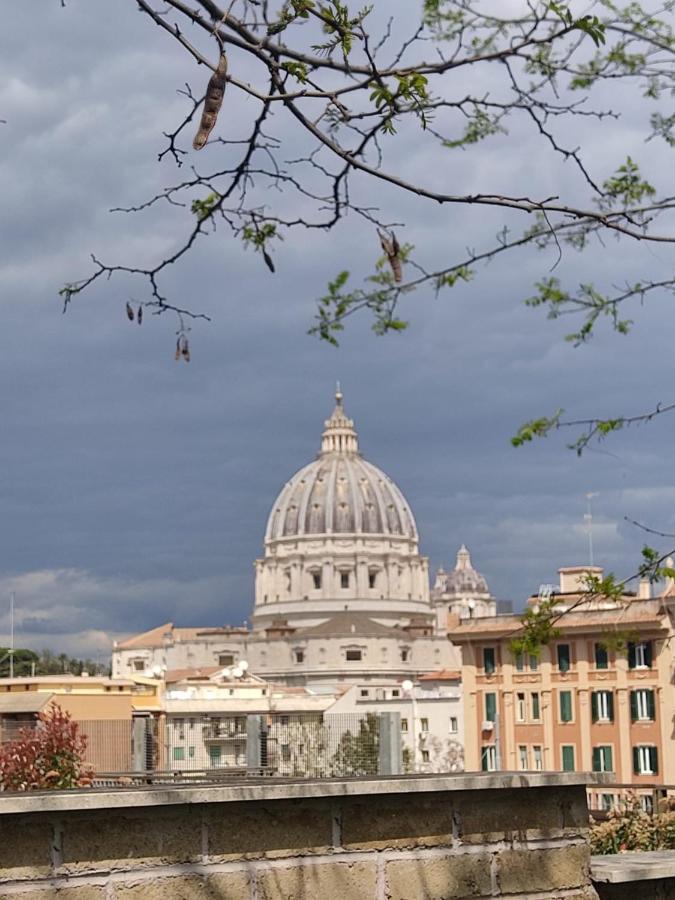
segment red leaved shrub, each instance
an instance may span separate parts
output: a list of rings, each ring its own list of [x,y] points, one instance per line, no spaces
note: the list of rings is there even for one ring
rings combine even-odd
[[[88,786],[93,776],[93,772],[84,761],[87,744],[87,737],[80,734],[78,724],[57,704],[53,704],[44,712],[38,713],[36,726],[21,729],[18,738],[0,746],[0,789],[7,791],[21,791],[70,788]]]

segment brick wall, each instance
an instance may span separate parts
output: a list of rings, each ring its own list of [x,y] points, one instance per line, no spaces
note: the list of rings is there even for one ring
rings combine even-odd
[[[222,786],[0,797],[0,898],[31,900],[164,900],[168,898],[222,900],[448,900],[471,897],[594,900],[598,897],[590,883],[585,778],[572,775],[500,775],[491,775],[301,783]]]

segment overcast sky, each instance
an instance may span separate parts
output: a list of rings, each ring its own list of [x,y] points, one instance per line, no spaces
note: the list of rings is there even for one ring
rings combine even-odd
[[[530,250],[483,270],[472,283],[441,297],[418,293],[408,301],[409,332],[378,339],[365,320],[352,322],[337,350],[307,336],[315,299],[340,268],[365,272],[377,256],[376,237],[354,221],[330,236],[298,234],[278,249],[276,277],[223,231],[209,237],[164,282],[172,296],[213,316],[213,323],[194,326],[190,365],[173,361],[175,323],[167,316],[131,326],[123,315],[124,300],[143,296],[142,286],[112,281],[77,299],[64,317],[57,294],[64,282],[90,273],[90,252],[114,262],[154,262],[184,234],[190,212],[162,210],[141,218],[108,213],[111,207],[138,203],[177,178],[170,161],[157,164],[163,133],[175,127],[186,107],[175,89],[204,80],[176,44],[140,16],[131,0],[112,4],[101,0],[36,0],[5,6],[0,44],[0,198],[1,403],[0,640],[7,640],[10,592],[16,592],[18,645],[105,656],[112,640],[169,621],[185,625],[239,623],[249,615],[253,596],[253,560],[261,554],[266,516],[285,480],[315,455],[339,378],[365,455],[397,481],[412,507],[431,570],[450,565],[463,541],[497,597],[520,603],[543,582],[554,582],[558,566],[588,562],[588,542],[583,519],[587,492],[593,492],[595,560],[623,577],[633,571],[644,537],[623,516],[675,531],[674,417],[612,438],[579,458],[565,448],[566,434],[517,450],[508,441],[522,421],[564,407],[571,416],[632,413],[675,399],[672,297],[653,297],[639,310],[630,337],[619,337],[602,328],[591,347],[576,350],[563,339],[572,322],[553,322],[522,304],[535,280],[548,274],[553,259]],[[544,187],[573,176],[522,151],[517,130],[467,153],[422,149],[401,136],[401,165],[410,174],[467,186],[489,183],[516,192],[536,176]],[[496,233],[501,220],[427,206],[393,199],[387,213],[408,218],[404,238],[420,246],[429,263]],[[630,153],[655,168],[657,181],[673,168],[669,150],[642,141],[648,111],[637,92],[614,149],[595,130],[588,163],[602,179]],[[557,274],[579,280],[590,270],[610,280],[618,264],[629,277],[672,270],[672,249],[610,245],[587,262],[567,256]],[[245,108],[227,112],[231,131],[247,124]],[[387,8],[417,6],[389,0]]]

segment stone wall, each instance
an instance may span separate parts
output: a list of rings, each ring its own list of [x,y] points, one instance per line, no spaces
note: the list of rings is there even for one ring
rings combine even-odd
[[[263,781],[209,786],[0,796],[0,899],[58,900],[197,900],[451,900],[455,898],[528,898],[532,900],[596,900],[590,879],[585,776],[572,774],[497,774],[303,782]]]

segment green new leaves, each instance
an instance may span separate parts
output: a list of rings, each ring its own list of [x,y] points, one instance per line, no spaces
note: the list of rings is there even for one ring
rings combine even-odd
[[[393,121],[396,114],[413,110],[417,112],[423,128],[426,128],[429,121],[429,115],[426,108],[429,98],[427,89],[428,79],[421,73],[414,72],[394,76],[394,85],[391,87],[381,79],[370,83],[371,90],[370,99],[375,105],[378,110],[389,109],[391,115],[385,118],[381,127],[385,133],[394,134],[395,130]]]
[[[606,42],[605,30],[605,26],[597,16],[587,15],[578,18],[574,18],[568,7],[564,4],[556,2],[548,2],[548,8],[560,18],[563,23],[571,29],[577,29],[583,32],[589,36],[598,47]]]

